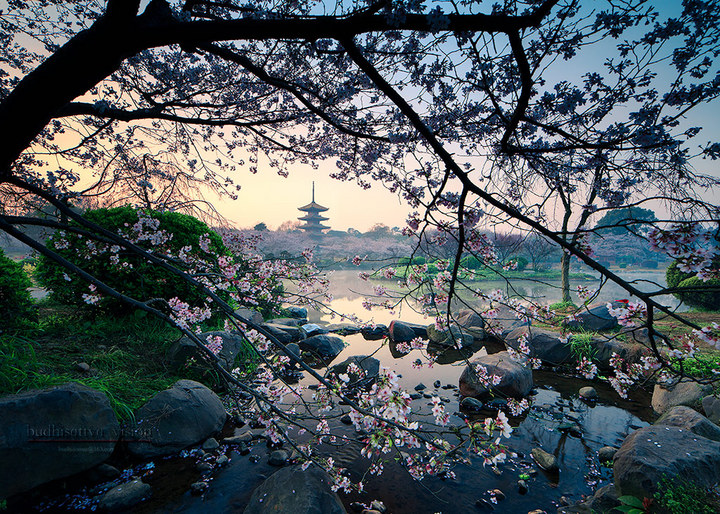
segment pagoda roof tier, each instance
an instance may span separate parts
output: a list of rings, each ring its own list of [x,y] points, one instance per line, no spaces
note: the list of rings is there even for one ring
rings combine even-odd
[[[329,218],[318,215],[308,214],[308,215],[301,217],[298,218],[298,220],[307,221],[314,221],[312,220],[321,221],[328,220]]]
[[[299,228],[305,230],[322,230],[329,229],[330,227],[317,223],[319,224],[311,224],[307,223],[305,224],[300,226]]]
[[[298,208],[298,210],[305,211],[325,211],[329,210],[329,209],[320,205],[313,201],[305,206]]]

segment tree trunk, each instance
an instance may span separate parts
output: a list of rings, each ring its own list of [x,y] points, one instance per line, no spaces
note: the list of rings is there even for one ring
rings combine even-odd
[[[563,251],[561,259],[561,280],[562,302],[571,302],[570,291],[570,278],[569,280],[571,255],[568,253]]]

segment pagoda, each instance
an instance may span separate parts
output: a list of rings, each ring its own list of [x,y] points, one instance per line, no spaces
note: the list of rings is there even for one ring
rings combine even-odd
[[[329,210],[327,208],[315,203],[314,187],[314,183],[313,181],[312,192],[312,202],[302,207],[299,207],[298,210],[306,212],[305,216],[297,218],[301,221],[306,222],[298,228],[300,228],[310,235],[317,237],[322,236],[324,230],[331,228],[322,224],[322,222],[330,219],[322,216],[318,213]]]

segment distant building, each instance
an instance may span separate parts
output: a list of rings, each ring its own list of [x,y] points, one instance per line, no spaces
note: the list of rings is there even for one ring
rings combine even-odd
[[[299,207],[298,210],[306,212],[305,216],[297,218],[301,221],[306,222],[298,228],[300,228],[310,235],[319,237],[323,234],[323,230],[327,230],[331,227],[322,225],[322,221],[327,221],[329,218],[321,216],[319,213],[329,209],[316,203],[315,204],[314,183],[313,181],[312,192],[312,202],[302,207]]]

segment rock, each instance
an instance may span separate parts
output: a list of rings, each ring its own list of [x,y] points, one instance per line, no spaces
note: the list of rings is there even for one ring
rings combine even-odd
[[[575,361],[570,344],[565,343],[565,339],[560,332],[547,329],[543,329],[534,327],[524,326],[516,329],[509,333],[505,339],[505,346],[511,348],[516,351],[520,352],[520,340],[526,340],[530,353],[530,357],[541,359],[542,363],[555,366]]]
[[[131,453],[144,458],[171,454],[204,440],[221,429],[225,422],[227,414],[221,401],[214,392],[198,382],[187,380],[179,380],[170,388],[158,393],[135,413],[136,424],[131,426],[124,435]]]
[[[150,496],[151,492],[151,486],[138,479],[124,484],[119,485],[111,489],[104,494],[99,503],[99,508],[103,510],[112,512],[121,511],[125,511]]]
[[[494,496],[496,500],[501,501],[505,499],[506,497],[504,493],[499,489],[494,489],[490,491],[490,494]]]
[[[484,329],[485,325],[484,319],[474,311],[469,309],[464,309],[459,311],[455,315],[455,322],[460,326],[464,328],[468,328]]]
[[[464,397],[460,403],[460,409],[467,410],[476,412],[482,410],[484,404],[479,400],[475,398],[471,397]]]
[[[191,493],[192,495],[196,495],[197,496],[201,495],[209,488],[209,484],[208,483],[203,481],[199,481],[199,482],[192,483],[190,487]]]
[[[604,446],[598,450],[598,458],[601,463],[612,463],[615,455],[619,449],[611,446]]]
[[[424,390],[428,387],[423,384],[424,383],[418,383],[420,384],[416,385],[414,389],[419,392]]]
[[[227,455],[223,454],[224,455],[220,455],[216,460],[216,465],[221,467],[225,465],[229,462],[229,457],[228,459]]]
[[[487,500],[483,499],[479,499],[475,501],[475,506],[479,509],[491,512],[495,510],[495,508],[493,504]]]
[[[296,362],[301,362],[302,360],[301,355],[301,351],[300,346],[296,343],[290,343],[286,345],[286,348],[290,354],[289,357]]]
[[[418,337],[425,339],[428,337],[426,327],[421,325],[403,322],[398,320],[393,320],[388,327],[388,333],[391,340],[396,343],[405,342],[409,342]]]
[[[246,443],[244,444],[250,443],[253,439],[253,434],[249,431],[245,431],[240,434],[229,437],[223,439],[223,444],[237,444]]]
[[[696,382],[689,380],[683,380],[676,384],[667,386],[656,384],[653,391],[652,400],[652,406],[654,411],[659,414],[662,414],[672,407],[679,405],[683,405],[694,408],[699,407],[703,397],[712,391],[712,386],[708,385],[702,386]]]
[[[211,471],[212,471],[213,467],[211,463],[203,461],[196,464],[196,469],[202,473],[207,473]]]
[[[301,349],[305,351],[309,351],[314,353],[325,360],[329,360],[337,356],[345,348],[345,344],[342,339],[334,336],[320,335],[316,335],[303,340],[298,343]]]
[[[114,479],[120,476],[121,472],[115,467],[106,463],[103,463],[90,470],[89,474],[91,475],[90,482],[100,482],[109,481]]]
[[[433,384],[434,388],[440,388],[442,385],[441,381],[439,380],[435,380]]]
[[[82,373],[89,373],[91,368],[89,364],[85,362],[80,362],[75,365],[76,370]]]
[[[240,308],[235,310],[235,314],[246,320],[258,325],[263,323],[263,319],[262,315],[258,312],[247,308]]]
[[[286,317],[282,318],[274,318],[268,321],[268,323],[289,327],[294,327],[298,328],[302,325],[307,324],[307,320],[298,318],[290,317]]]
[[[340,323],[336,324],[331,324],[326,327],[329,332],[336,333],[340,335],[351,335],[356,334],[361,332],[361,328],[357,325],[350,323]]]
[[[593,400],[597,399],[597,392],[594,387],[589,386],[585,386],[587,387],[582,387],[579,391],[579,396],[587,400]]]
[[[661,416],[655,423],[655,425],[672,426],[682,428],[702,437],[720,442],[720,427],[710,421],[710,420],[694,410],[685,406],[675,406],[670,409]]]
[[[203,443],[202,448],[205,451],[211,451],[216,449],[220,446],[216,439],[211,437],[212,438],[209,438]]]
[[[508,352],[504,351],[478,358],[471,363],[475,366],[479,365],[486,368],[488,375],[497,374],[500,378],[500,384],[491,387],[498,395],[519,398],[526,396],[531,390],[533,386],[532,371],[511,358]],[[460,395],[480,398],[490,395],[490,390],[479,381],[469,366],[466,366],[459,380]]]
[[[286,345],[293,342],[293,336],[287,330],[294,328],[281,325],[275,325],[271,323],[263,323],[260,327],[268,333],[280,343]],[[302,336],[301,332],[299,329],[294,329]]]
[[[270,455],[268,461],[270,465],[277,466],[284,466],[288,459],[288,455],[286,451],[282,450],[274,450]]]
[[[621,505],[621,502],[619,501],[617,492],[613,484],[609,484],[597,490],[589,502],[589,506],[592,512],[603,513],[612,511],[617,506]]]
[[[380,513],[385,513],[387,509],[383,502],[382,502],[378,500],[373,500],[370,505],[370,508]]]
[[[284,309],[287,311],[288,315],[294,318],[307,319],[308,315],[308,310],[304,307],[293,306],[289,306]]]
[[[81,384],[69,383],[46,389],[30,391],[0,398],[0,498],[6,498],[45,483],[91,469],[109,458],[119,437],[120,427],[106,395]]]
[[[353,364],[362,370],[362,374],[349,373],[350,385],[366,384],[374,380],[379,375],[380,364],[379,360],[370,356],[358,355],[350,357],[344,361],[331,367],[329,371],[333,373],[337,376],[346,373],[350,365]]]
[[[361,329],[361,333],[364,339],[369,340],[379,340],[388,335],[388,327],[383,324],[375,324],[377,325],[364,327]]]
[[[558,472],[559,470],[557,459],[555,456],[539,448],[533,448],[531,451],[532,456],[539,466],[544,470],[550,472]]]
[[[589,332],[597,332],[610,330],[619,326],[616,318],[610,315],[607,306],[609,302],[598,302],[585,308],[575,316],[575,319],[565,323],[566,327],[573,330],[583,330]],[[616,301],[610,303],[613,308],[625,307],[625,303]]]
[[[711,421],[716,424],[720,423],[720,400],[717,396],[711,395],[707,395],[702,400],[702,407],[705,413],[705,416]]]
[[[344,414],[346,415],[341,416],[340,420],[343,424],[348,425],[352,425],[353,423],[351,418],[348,414]]]
[[[301,326],[300,328],[305,339],[314,336],[328,333],[327,328],[326,328],[314,323],[308,323]]]
[[[265,323],[260,326],[269,332],[283,344],[287,344],[296,342],[300,340],[305,336],[301,328],[294,326],[272,323]]]
[[[236,332],[213,331],[201,333],[198,337],[205,343],[208,337],[220,337],[222,341],[222,348],[218,354],[218,358],[222,366],[229,371],[236,367],[236,360],[237,356],[244,347],[245,343],[241,335]],[[167,362],[175,369],[180,369],[186,366],[187,362],[191,359],[202,362],[201,353],[196,344],[187,337],[183,337],[171,346],[166,355]]]
[[[517,484],[518,486],[518,492],[522,495],[526,494],[527,493],[529,489],[526,481],[524,480],[518,480]]]
[[[626,438],[615,456],[613,470],[615,488],[619,496],[630,495],[640,498],[652,498],[662,478],[681,476],[686,481],[694,483],[702,487],[710,487],[720,481],[720,443],[696,435],[688,430],[672,426],[659,426],[655,425],[636,430]]]
[[[444,346],[455,347],[459,345],[461,348],[474,345],[474,336],[455,325],[451,326],[449,330],[438,330],[433,323],[427,326],[427,335],[430,341],[433,343]]]
[[[299,514],[347,514],[337,494],[330,489],[332,481],[326,472],[316,466],[312,465],[303,472],[300,466],[285,467],[276,472],[255,489],[243,514],[266,514],[271,512]]]
[[[644,355],[650,355],[650,350],[641,344],[635,343],[627,343],[620,340],[615,337],[607,339],[601,337],[592,339],[592,344],[595,351],[593,357],[593,361],[601,371],[612,371],[613,369],[609,362],[615,353],[628,363],[638,363]]]

